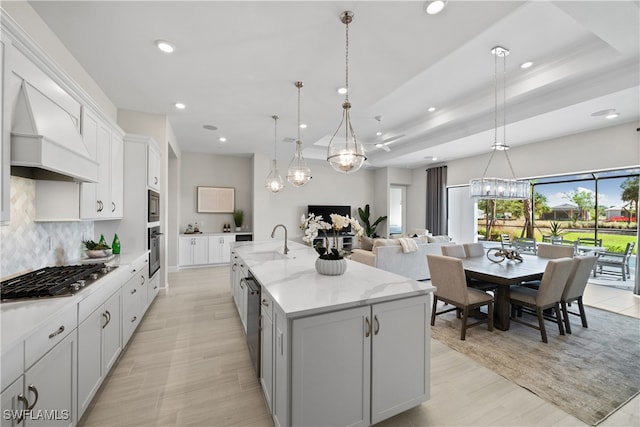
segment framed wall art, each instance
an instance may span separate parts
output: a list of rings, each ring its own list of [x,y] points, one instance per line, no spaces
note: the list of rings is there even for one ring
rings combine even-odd
[[[198,186],[197,189],[197,213],[233,213],[235,209],[235,188],[220,187]]]

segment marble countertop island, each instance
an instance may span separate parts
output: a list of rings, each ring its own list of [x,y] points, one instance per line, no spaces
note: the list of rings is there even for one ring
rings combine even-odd
[[[234,250],[247,266],[253,275],[268,292],[288,318],[300,317],[414,296],[431,293],[435,290],[430,281],[420,282],[353,261],[349,260],[346,272],[339,276],[324,276],[315,271],[315,260],[319,257],[313,248],[294,242],[287,242],[290,249],[287,255],[283,254],[284,242],[280,239],[266,241],[240,242],[234,244]]]

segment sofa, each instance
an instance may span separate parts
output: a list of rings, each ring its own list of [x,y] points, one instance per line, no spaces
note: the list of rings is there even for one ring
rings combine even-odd
[[[414,238],[417,245],[417,251],[413,252],[403,252],[402,246],[397,238],[386,239],[382,238],[374,239],[363,238],[360,248],[353,250],[350,259],[359,262],[416,280],[422,280],[431,279],[426,257],[427,254],[442,254],[441,249],[443,245],[453,244],[448,236],[419,236]]]

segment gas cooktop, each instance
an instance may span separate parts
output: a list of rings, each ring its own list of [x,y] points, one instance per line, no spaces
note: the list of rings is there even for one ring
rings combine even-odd
[[[98,280],[117,267],[107,266],[103,264],[85,264],[81,265],[74,265],[51,267],[46,267],[0,282],[0,291],[2,303],[18,300],[58,297],[73,295],[82,289]]]

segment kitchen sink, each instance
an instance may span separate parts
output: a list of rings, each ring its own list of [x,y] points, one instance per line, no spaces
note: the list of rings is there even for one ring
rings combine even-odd
[[[282,253],[273,250],[271,251],[267,251],[253,252],[246,258],[255,261],[266,261],[275,260],[290,259],[294,259],[295,257],[289,255],[285,255]]]

